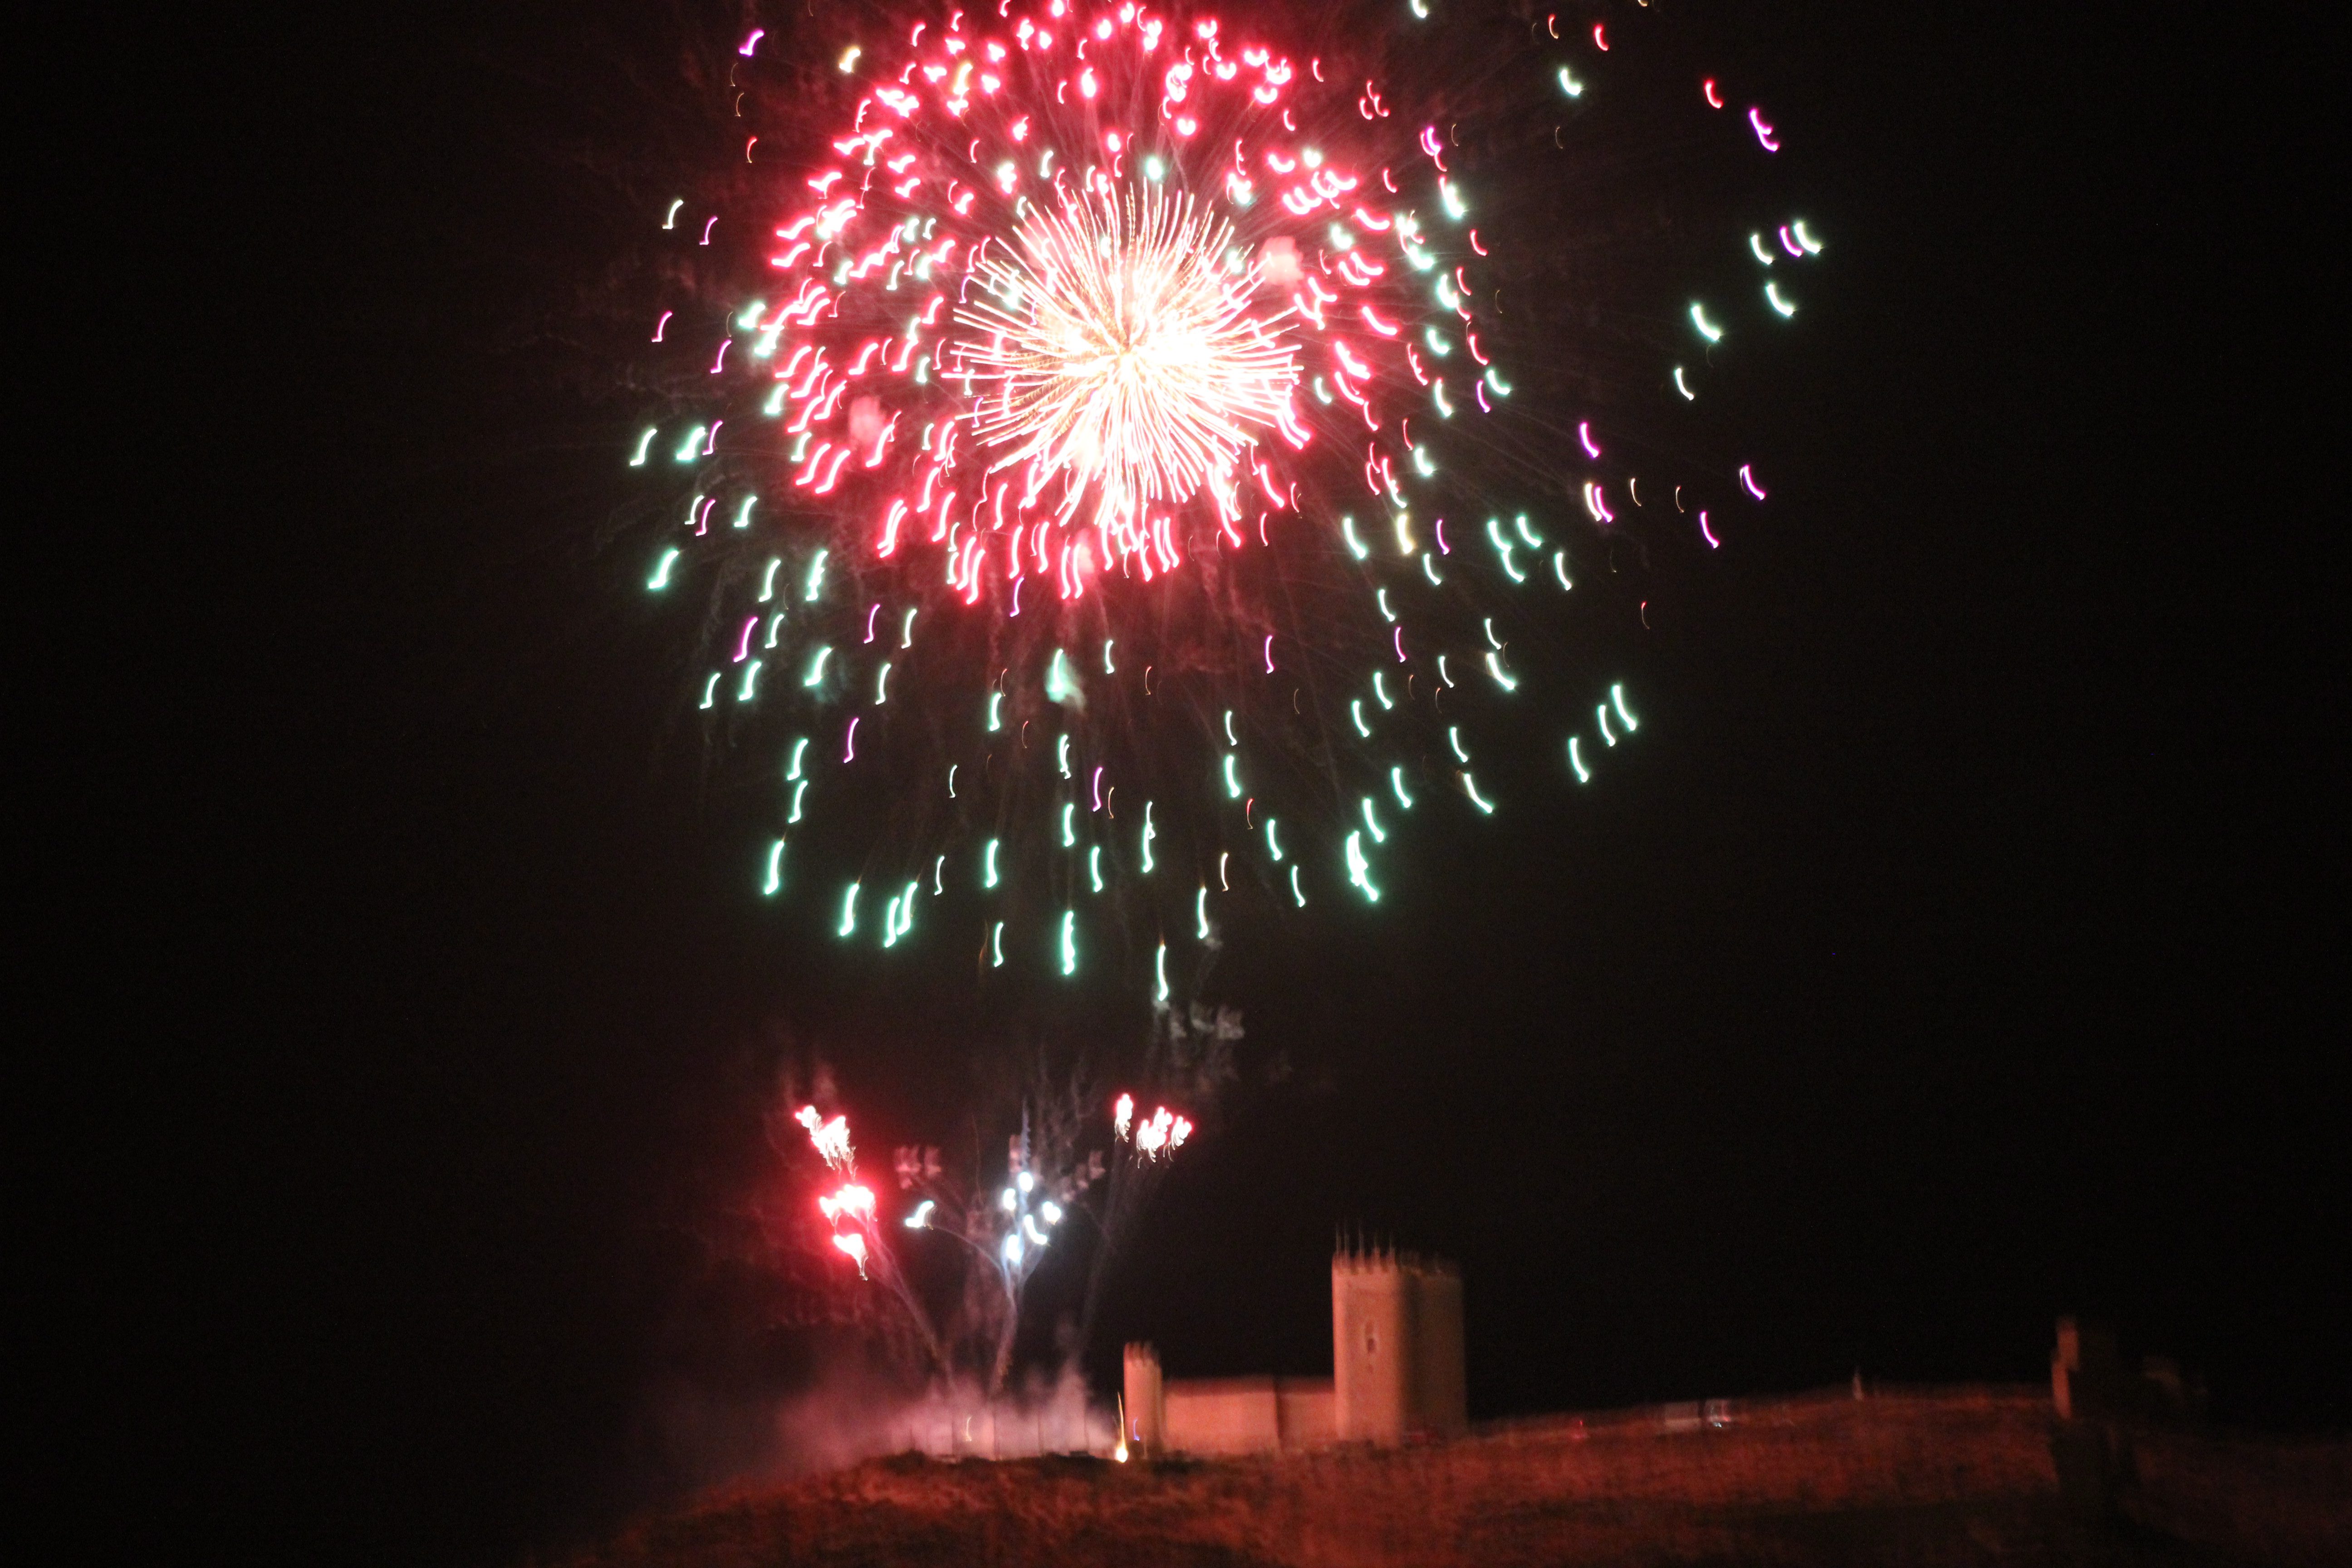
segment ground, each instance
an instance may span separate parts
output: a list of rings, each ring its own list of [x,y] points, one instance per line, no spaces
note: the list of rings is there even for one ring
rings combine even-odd
[[[638,1524],[569,1568],[922,1568],[1106,1563],[1127,1568],[1507,1568],[1540,1564],[2352,1563],[2352,1443],[2273,1441],[2185,1429],[2116,1430],[2054,1421],[2045,1393],[1980,1389],[1853,1398],[1819,1397],[1735,1405],[1726,1425],[1646,1412],[1523,1424],[1445,1445],[1384,1453],[1359,1449],[1279,1459],[1118,1465],[1093,1458],[948,1463],[906,1455],[771,1489],[738,1490]]]

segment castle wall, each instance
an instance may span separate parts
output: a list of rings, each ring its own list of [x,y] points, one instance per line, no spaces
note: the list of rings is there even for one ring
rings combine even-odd
[[[1299,1451],[1326,1446],[1336,1440],[1335,1388],[1330,1380],[1276,1379],[1277,1422],[1284,1451]]]
[[[1321,1380],[1286,1379],[1268,1375],[1229,1379],[1173,1380],[1163,1384],[1166,1449],[1205,1456],[1299,1451],[1328,1444],[1333,1438],[1332,1384]]]
[[[1415,1289],[1414,1337],[1414,1405],[1411,1427],[1434,1436],[1457,1436],[1467,1431],[1465,1347],[1463,1335],[1462,1283],[1459,1274],[1449,1267],[1427,1268],[1412,1276]]]
[[[1265,1376],[1232,1379],[1179,1381],[1166,1385],[1167,1440],[1171,1450],[1203,1455],[1225,1455],[1277,1451],[1281,1447],[1278,1405],[1273,1377]]]

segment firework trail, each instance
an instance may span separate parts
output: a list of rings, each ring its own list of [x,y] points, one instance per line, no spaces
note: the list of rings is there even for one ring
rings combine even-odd
[[[628,460],[668,498],[645,586],[713,606],[699,706],[776,763],[778,827],[760,855],[761,890],[812,907],[838,940],[894,950],[929,938],[980,963],[1074,977],[1099,956],[1160,1003],[1192,986],[1226,924],[1339,900],[1378,903],[1407,824],[1434,810],[1495,816],[1505,791],[1481,748],[1548,722],[1559,783],[1581,785],[1640,721],[1622,682],[1542,666],[1544,628],[1579,614],[1579,560],[1668,502],[1691,545],[1717,546],[1727,509],[1765,500],[1753,463],[1648,484],[1608,453],[1616,439],[1506,363],[1503,294],[1509,247],[1542,245],[1465,180],[1457,130],[1410,65],[1444,19],[1408,0],[1316,52],[1284,45],[1279,14],[1239,25],[1186,7],[1006,1],[970,10],[909,6],[887,23],[793,19],[794,39],[750,30],[729,73],[743,158],[723,202],[669,205],[665,239],[708,259],[707,280],[646,324],[656,353],[696,390],[631,441]],[[1663,409],[1695,402],[1729,339],[1789,321],[1819,238],[1796,218],[1725,239],[1754,274],[1754,300],[1696,300],[1652,369]],[[1516,99],[1555,119],[1611,90],[1609,24],[1550,16],[1511,32]],[[1771,120],[1706,79],[1690,82],[1686,108],[1768,161],[1781,143]]]

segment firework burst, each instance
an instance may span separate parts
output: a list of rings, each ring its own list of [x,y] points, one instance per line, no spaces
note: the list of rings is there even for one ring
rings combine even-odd
[[[1291,311],[1259,309],[1264,267],[1255,263],[1236,277],[1224,259],[1234,253],[1230,225],[1151,186],[1139,199],[1102,194],[1040,212],[1019,227],[1003,260],[983,258],[973,269],[981,300],[956,311],[955,321],[976,335],[958,344],[957,360],[980,385],[971,428],[989,457],[988,474],[1022,469],[1024,512],[1049,484],[1063,493],[1055,515],[1066,519],[1086,508],[1103,555],[1139,553],[1149,505],[1182,506],[1207,492],[1231,497],[1237,464],[1270,426],[1286,426],[1306,442],[1290,411],[1298,374],[1296,347],[1281,332]],[[1070,576],[1075,588],[1091,573],[1083,559]]]
[[[709,260],[692,299],[664,307],[650,334],[682,369],[677,415],[633,441],[633,466],[660,474],[666,520],[646,586],[706,593],[716,608],[698,697],[723,734],[776,758],[781,786],[758,886],[816,910],[837,939],[896,950],[942,933],[954,952],[1070,978],[1099,954],[1163,1003],[1192,983],[1231,920],[1294,913],[1328,896],[1378,903],[1401,831],[1441,801],[1491,816],[1504,791],[1479,748],[1548,714],[1559,783],[1584,784],[1639,721],[1612,672],[1540,661],[1546,636],[1578,607],[1579,552],[1606,548],[1646,506],[1712,549],[1724,506],[1764,500],[1752,466],[1657,483],[1614,466],[1600,432],[1553,396],[1514,416],[1504,345],[1543,349],[1500,328],[1509,223],[1484,229],[1452,131],[1383,62],[1434,25],[1416,3],[1319,55],[1234,36],[1211,14],[1134,5],[1003,3],[993,13],[909,8],[886,37],[836,37],[813,72],[813,22],[794,47],[753,33],[730,74],[744,163],[713,211],[672,204],[664,228]],[[1795,219],[1743,237],[1768,275],[1754,308],[1690,301],[1681,347],[1660,344],[1651,372],[1664,409],[1687,408],[1729,334],[1794,315],[1793,270],[1821,248]],[[1583,42],[1553,17],[1517,45],[1548,116],[1605,91],[1610,46],[1601,26]],[[1760,158],[1780,146],[1760,109],[1720,119]],[[1729,104],[1714,79],[1693,83],[1686,112],[1712,117]]]

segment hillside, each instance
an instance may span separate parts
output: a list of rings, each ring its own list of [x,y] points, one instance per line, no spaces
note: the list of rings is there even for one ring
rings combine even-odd
[[[2130,1435],[2126,1463],[2105,1462],[2097,1429],[2055,1424],[2045,1394],[1979,1390],[1847,1399],[1812,1398],[1737,1407],[1725,1426],[1661,1419],[1659,1411],[1516,1426],[1438,1447],[1258,1460],[1119,1465],[1085,1458],[950,1464],[907,1455],[770,1489],[735,1492],[635,1526],[571,1568],[731,1568],[1119,1563],[1124,1568],[1504,1568],[1552,1563],[2339,1563],[2352,1561],[2352,1447],[2149,1430]]]

